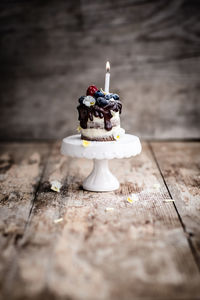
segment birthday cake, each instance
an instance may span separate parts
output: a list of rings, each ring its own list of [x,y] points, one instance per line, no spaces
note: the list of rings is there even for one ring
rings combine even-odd
[[[86,96],[81,96],[79,99],[79,104],[77,108],[78,109],[79,117],[78,119],[80,123],[78,130],[81,134],[81,139],[85,140],[94,141],[114,141],[119,140],[121,135],[125,132],[120,126],[120,116],[122,109],[122,104],[117,94],[103,92],[102,88],[100,91],[96,86],[92,85],[87,88]]]

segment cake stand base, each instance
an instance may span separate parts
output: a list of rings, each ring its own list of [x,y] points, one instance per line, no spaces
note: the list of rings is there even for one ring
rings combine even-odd
[[[108,167],[108,160],[116,158],[126,158],[137,155],[141,152],[141,144],[139,138],[136,136],[128,134],[124,134],[119,141],[112,141],[100,142],[90,141],[86,148],[81,139],[80,133],[79,135],[75,135],[64,138],[62,142],[61,151],[62,155],[68,155],[73,157],[82,158],[93,159],[94,163],[93,169],[90,175],[84,180],[83,184],[83,188],[86,190],[98,192],[109,191],[115,190],[119,188],[119,183],[117,179],[110,171]]]
[[[94,159],[93,162],[94,162],[93,169],[89,176],[84,180],[83,184],[83,188],[86,190],[100,192],[107,191],[111,191],[115,190],[119,188],[119,183],[117,179],[110,171],[108,165],[108,160],[100,160]]]

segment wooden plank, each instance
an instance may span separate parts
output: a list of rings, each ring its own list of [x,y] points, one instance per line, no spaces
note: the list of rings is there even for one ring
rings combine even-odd
[[[12,286],[12,290],[4,288],[4,296],[10,299],[15,298],[37,299],[47,294],[49,298],[64,299],[178,299],[198,299],[200,290],[199,285],[199,273],[172,202],[164,202],[169,200],[169,195],[164,184],[147,144],[144,143],[142,154],[136,158],[110,161],[111,168],[118,177],[121,183],[120,189],[116,192],[100,193],[87,192],[81,189],[81,182],[91,169],[93,162],[82,159],[73,159],[60,156],[60,145],[55,145],[49,160],[27,230],[22,240],[18,243],[19,254],[9,275],[5,286]],[[64,183],[60,194],[50,190],[49,182],[54,178]],[[129,195],[133,198],[133,203],[126,202]]]
[[[157,143],[152,143],[152,148],[154,152],[162,173],[165,179],[167,185],[172,196],[175,201],[175,205],[177,209],[188,237],[192,242],[192,246],[194,246],[194,254],[200,269],[200,143],[174,143],[170,142],[166,143]]]
[[[16,1],[0,1],[0,24],[1,50],[0,63],[1,67],[0,82],[1,86],[0,91],[1,104],[0,109],[0,139],[19,139],[42,138],[57,139],[76,131],[77,125],[77,114],[76,110],[77,100],[85,91],[88,85],[95,83],[98,87],[104,87],[105,62],[109,59],[111,63],[111,91],[119,93],[124,104],[122,118],[124,129],[146,138],[199,138],[199,95],[200,91],[199,78],[200,68],[199,1],[176,0],[150,1],[115,0],[115,5],[112,0],[92,1],[87,0],[75,1]]]
[[[47,158],[48,146],[46,143],[9,143],[9,144],[0,144],[0,226],[0,289],[5,282],[5,280],[12,268],[13,261],[15,260],[17,252],[17,242],[23,235],[30,213],[41,176],[45,163],[45,159]]]

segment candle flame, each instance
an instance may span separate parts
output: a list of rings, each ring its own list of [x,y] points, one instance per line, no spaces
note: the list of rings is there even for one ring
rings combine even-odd
[[[109,61],[107,61],[106,66],[106,72],[109,72],[110,70],[110,65]]]

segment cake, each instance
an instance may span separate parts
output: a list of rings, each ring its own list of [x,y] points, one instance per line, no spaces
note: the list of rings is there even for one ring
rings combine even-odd
[[[94,141],[115,141],[119,139],[121,135],[125,132],[120,126],[120,116],[122,109],[122,104],[117,94],[109,93],[105,93],[102,89],[100,90],[95,86],[93,85],[88,87],[86,94],[86,96],[81,96],[79,99],[79,104],[77,108],[78,109],[79,117],[78,119],[80,123],[78,128],[81,134],[81,139],[85,140]]]

